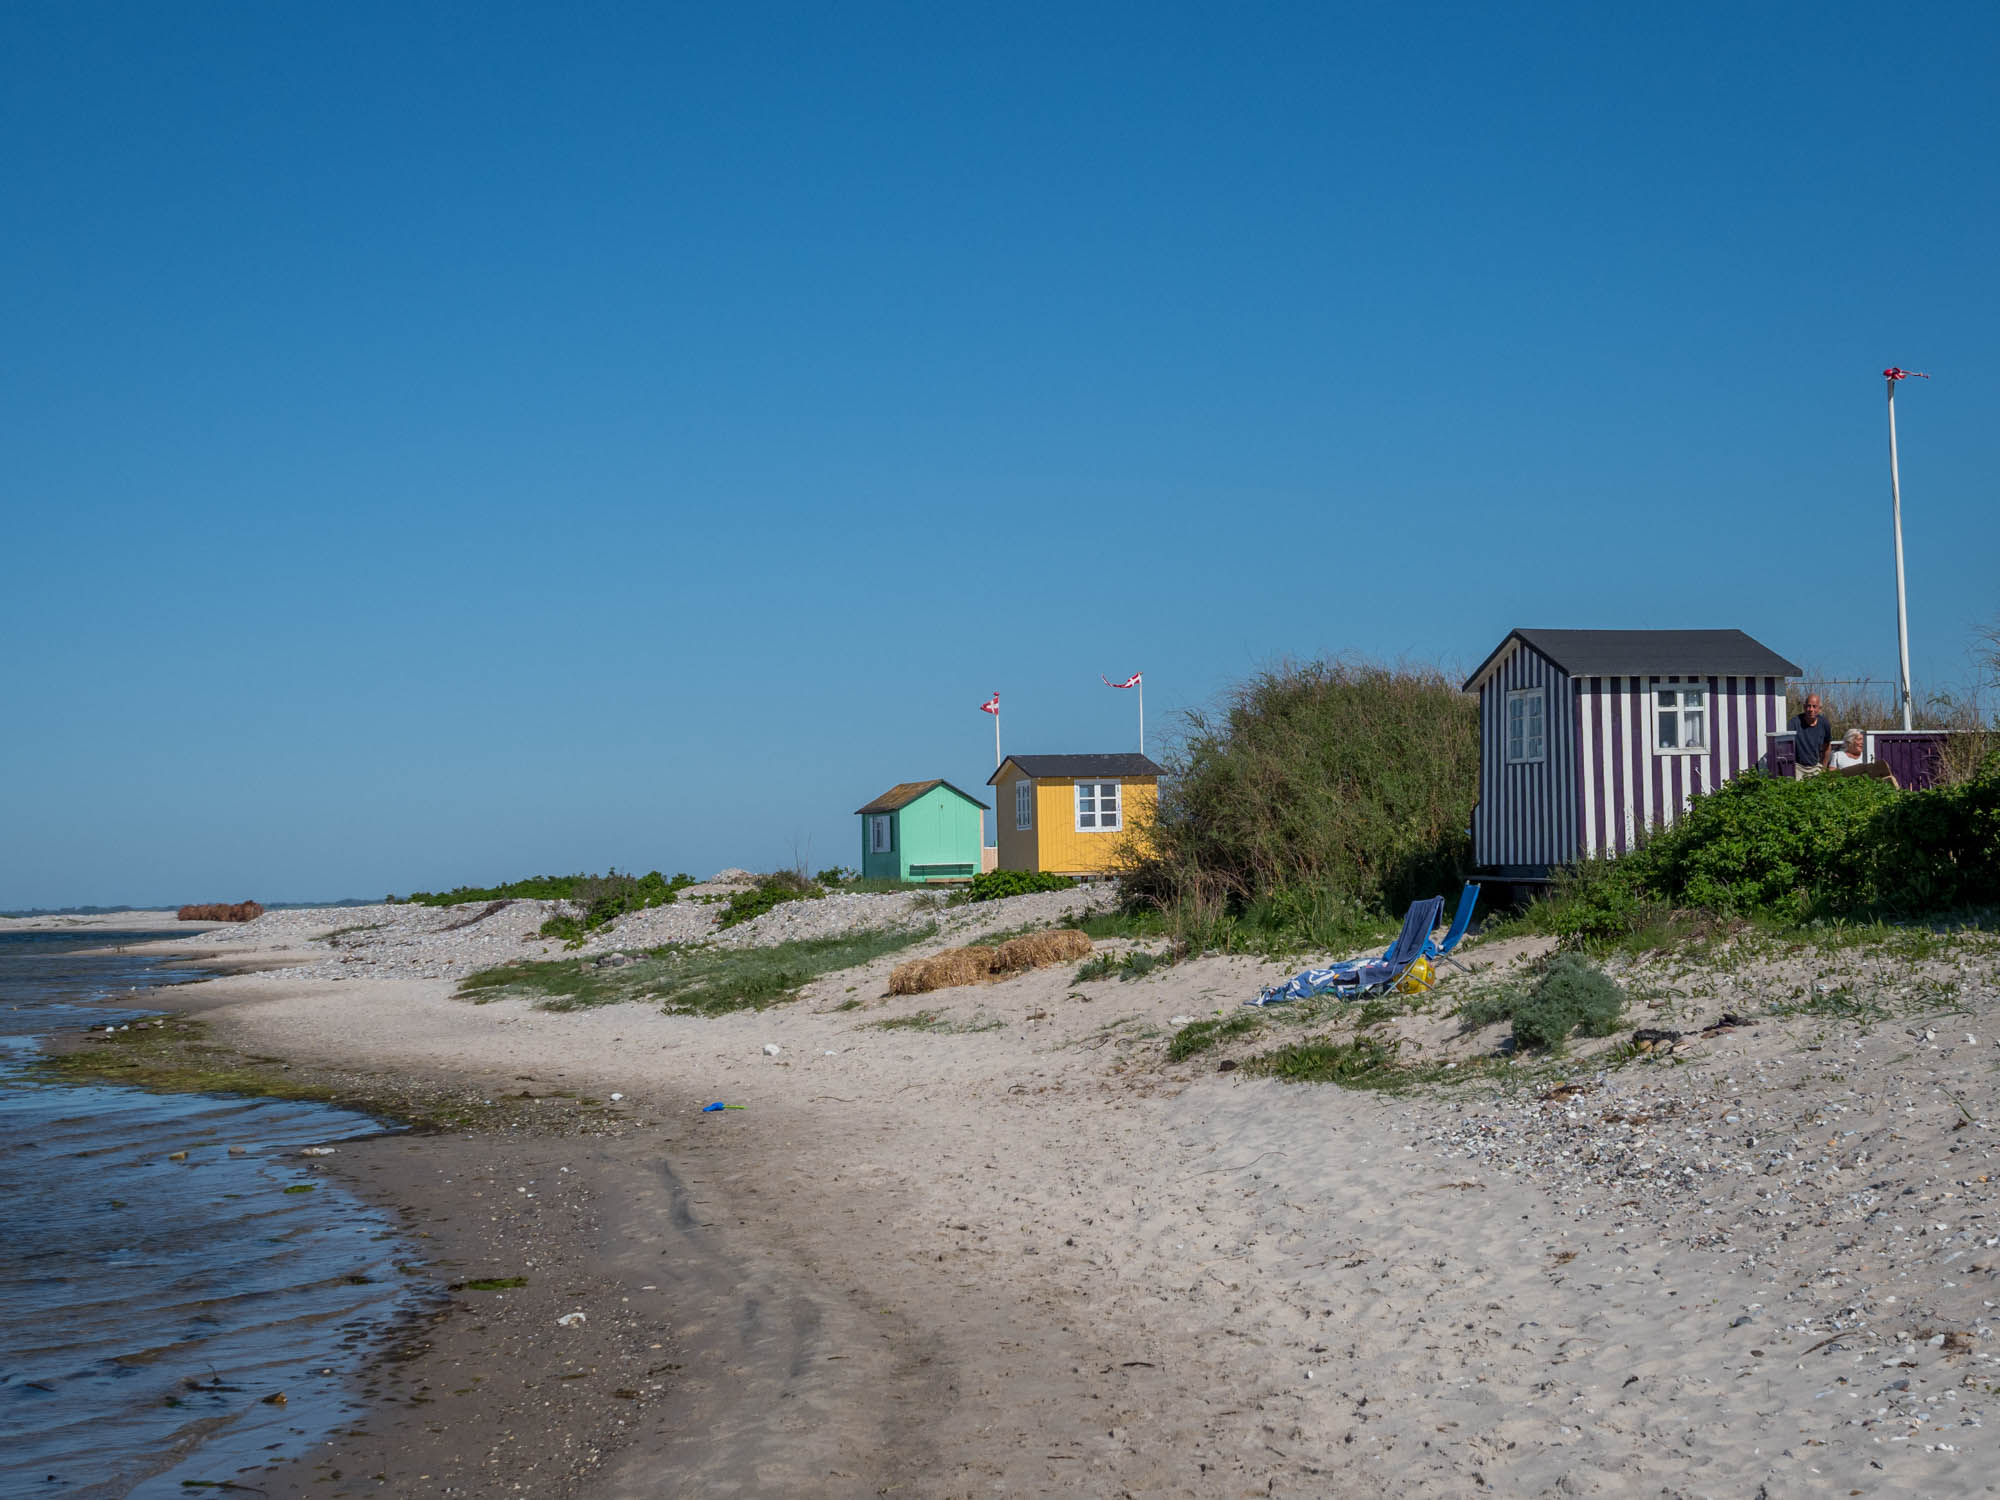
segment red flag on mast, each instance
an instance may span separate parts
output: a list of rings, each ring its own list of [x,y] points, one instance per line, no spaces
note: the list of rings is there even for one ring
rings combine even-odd
[[[1137,686],[1142,680],[1143,673],[1135,672],[1131,677],[1122,682],[1112,682],[1100,673],[1101,680],[1107,686],[1122,689],[1127,689]]]
[[[1889,381],[1895,381],[1907,378],[1931,378],[1927,373],[1904,370],[1898,367],[1889,367],[1882,372]]]
[[[996,690],[989,701],[980,705],[980,711],[995,715],[1000,712],[999,706],[1000,696]]]

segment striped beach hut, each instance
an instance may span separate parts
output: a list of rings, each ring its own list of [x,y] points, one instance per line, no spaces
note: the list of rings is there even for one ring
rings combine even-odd
[[[1515,630],[1508,635],[1463,686],[1480,697],[1480,785],[1473,825],[1475,863],[1496,876],[1532,880],[1588,854],[1614,856],[1633,848],[1646,829],[1673,824],[1695,793],[1712,789],[1764,759],[1767,737],[1786,728],[1786,682],[1802,669],[1738,630]]]

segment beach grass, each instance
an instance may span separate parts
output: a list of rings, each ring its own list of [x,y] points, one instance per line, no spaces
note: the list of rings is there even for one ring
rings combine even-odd
[[[826,939],[805,939],[758,947],[724,948],[708,944],[664,945],[620,967],[601,968],[586,960],[522,962],[473,974],[461,982],[459,995],[479,1002],[511,997],[530,998],[544,1010],[567,1011],[631,1002],[656,1003],[667,1014],[718,1015],[746,1009],[760,1009],[794,999],[805,984],[822,975],[864,964],[934,936],[935,926],[898,929],[870,929]]]

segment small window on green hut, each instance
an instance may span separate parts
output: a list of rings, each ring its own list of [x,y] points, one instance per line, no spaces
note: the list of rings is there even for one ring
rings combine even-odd
[[[892,818],[887,815],[875,815],[870,818],[870,853],[887,853],[892,851]]]

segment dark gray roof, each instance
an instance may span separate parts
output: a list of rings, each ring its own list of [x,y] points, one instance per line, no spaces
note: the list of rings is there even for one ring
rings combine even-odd
[[[1471,691],[1501,659],[1516,638],[1534,648],[1572,676],[1697,674],[1701,675],[1799,677],[1803,670],[1739,630],[1619,630],[1531,629],[1514,629],[1463,685]]]
[[[1111,754],[1049,755],[1009,755],[987,784],[993,786],[1006,762],[1011,762],[1030,778],[1091,778],[1158,777],[1166,774],[1163,768],[1139,752]]]
[[[942,786],[982,809],[988,809],[987,805],[942,778],[899,784],[856,811],[857,815],[882,814],[896,811],[936,788]]]

